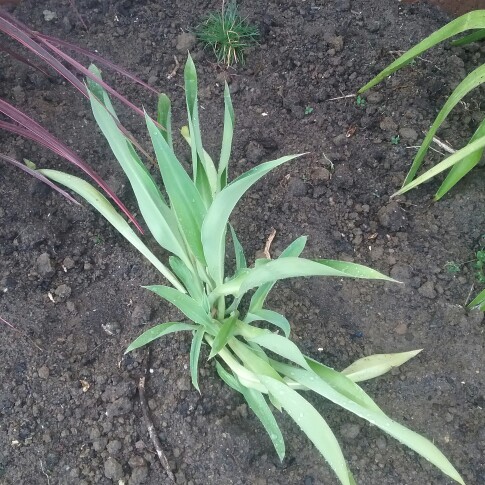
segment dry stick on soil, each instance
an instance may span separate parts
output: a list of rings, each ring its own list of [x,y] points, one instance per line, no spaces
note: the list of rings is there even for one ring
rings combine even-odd
[[[38,350],[43,351],[45,350],[43,349],[38,345],[24,332],[20,330],[15,327],[10,323],[1,317],[0,316],[0,321],[5,324],[13,330],[23,336],[33,344]]]
[[[144,374],[139,380],[138,386],[139,398],[146,426],[148,430],[150,438],[155,448],[161,464],[165,470],[171,482],[175,484],[175,478],[170,468],[167,457],[162,449],[161,444],[155,429],[153,422],[151,418],[146,399],[145,392],[146,377],[148,372],[148,364],[149,360],[147,357],[147,365],[145,369]]]
[[[348,94],[350,95],[345,95],[328,99],[328,101],[332,101],[337,100],[348,98],[356,97],[356,94]]]
[[[271,228],[271,232],[265,244],[263,251],[263,253],[266,258],[267,259],[271,259],[270,250],[270,248],[276,234],[276,230],[273,228]]]
[[[179,69],[180,65],[180,64],[176,56],[174,55],[175,66],[171,73],[167,75],[167,79],[171,79],[175,76]]]

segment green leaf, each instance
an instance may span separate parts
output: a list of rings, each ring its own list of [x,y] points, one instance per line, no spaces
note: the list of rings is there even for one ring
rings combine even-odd
[[[230,215],[236,204],[248,189],[261,178],[270,171],[280,165],[293,159],[299,155],[283,157],[275,161],[267,162],[255,167],[239,177],[217,194],[205,217],[202,227],[202,239],[207,266],[210,274],[218,286],[223,280],[224,268],[223,268],[225,249],[225,238],[226,226]]]
[[[241,391],[248,405],[258,418],[266,430],[281,461],[285,458],[285,445],[283,436],[271,410],[262,393],[256,390],[242,387]]]
[[[238,312],[236,312],[224,321],[221,327],[215,336],[209,357],[209,360],[219,353],[221,349],[225,347],[228,341],[232,338],[238,317]]]
[[[311,260],[295,257],[287,257],[271,261],[266,264],[251,269],[239,277],[233,279],[215,288],[209,298],[211,302],[221,296],[228,295],[234,295],[239,298],[252,288],[256,287],[268,282],[287,278],[313,276],[330,276],[375,279],[396,282],[396,281],[374,270],[358,264],[352,263],[321,259],[319,260]]]
[[[376,354],[359,359],[341,372],[354,382],[359,382],[371,379],[382,375],[403,364],[420,353],[422,349],[399,353],[385,354]]]
[[[181,281],[190,294],[197,302],[202,303],[206,298],[203,292],[202,284],[198,278],[194,276],[193,272],[185,265],[181,259],[175,256],[169,256],[169,262],[170,266],[175,274]]]
[[[174,305],[191,320],[199,324],[204,326],[209,333],[214,333],[214,325],[212,319],[208,313],[206,313],[200,303],[199,303],[189,296],[169,287],[160,285],[154,285],[150,286],[144,286],[144,287],[160,296]]]
[[[216,360],[216,370],[220,378],[230,387],[234,390],[242,394],[243,390],[243,386],[239,383],[235,376],[226,371],[222,365]]]
[[[444,196],[447,192],[478,164],[482,157],[484,149],[483,148],[465,157],[453,166],[442,183],[434,198],[438,200]],[[484,136],[485,136],[485,119],[482,121],[469,142],[470,143]]]
[[[218,172],[221,190],[226,186],[228,178],[228,168],[232,146],[233,133],[235,118],[229,88],[226,81],[224,91],[224,102],[225,106],[223,135]]]
[[[474,32],[468,35],[462,37],[451,42],[451,45],[456,46],[460,46],[479,41],[485,38],[485,29],[481,29],[479,30]]]
[[[98,125],[108,142],[112,151],[129,180],[136,197],[141,213],[152,235],[161,246],[181,258],[186,264],[190,264],[182,237],[178,229],[174,215],[164,201],[163,197],[150,174],[139,158],[132,146],[118,126],[116,114],[106,92],[96,83],[88,80],[90,102],[94,116]],[[92,65],[91,70],[95,75],[100,76],[99,71]],[[158,128],[156,129],[161,137]]]
[[[418,177],[403,187],[393,195],[393,197],[405,193],[418,186],[442,172],[446,170],[476,151],[485,147],[485,135],[459,150],[444,160],[434,166],[422,175]]]
[[[324,419],[311,404],[295,391],[279,381],[263,375],[258,377],[263,385],[267,388],[270,393],[275,396],[285,410],[312,442],[334,471],[342,484],[347,485],[351,485],[346,462],[339,444],[335,436]]]
[[[241,269],[247,268],[247,264],[243,248],[239,241],[232,225],[229,225],[231,233],[233,243],[234,247],[236,262],[236,273]]]
[[[96,189],[87,182],[80,178],[59,171],[47,169],[43,169],[38,171],[48,178],[72,190],[83,198],[91,205],[125,238],[147,259],[151,262],[158,271],[180,292],[185,293],[185,289],[180,283],[172,272],[164,265],[156,257],[141,240],[105,197]]]
[[[483,311],[485,308],[485,290],[484,288],[467,306],[467,308],[470,309],[478,308]]]
[[[368,408],[363,407],[353,400],[349,399],[338,392],[323,380],[316,378],[314,373],[283,364],[273,365],[277,371],[284,373],[288,372],[288,376],[302,385],[326,398],[345,409],[368,421],[413,450],[436,466],[444,473],[452,478],[460,484],[464,485],[464,482],[456,470],[438,448],[429,440],[394,421],[381,412],[374,411]]]
[[[422,163],[434,136],[445,119],[458,102],[472,90],[481,84],[485,82],[485,65],[482,65],[469,74],[455,89],[449,97],[430,128],[424,140],[417,153],[410,169],[402,186],[404,186],[410,183],[414,178]]]
[[[289,323],[287,319],[282,315],[272,310],[260,309],[247,314],[244,320],[244,322],[248,324],[258,320],[265,321],[271,323],[281,329],[284,333],[287,338],[289,337],[291,328]]]
[[[197,329],[197,326],[190,324],[175,322],[169,322],[167,323],[160,324],[146,331],[130,344],[126,350],[125,354],[130,352],[143,346],[161,337],[174,332],[193,330]]]
[[[207,156],[202,144],[198,111],[197,90],[197,73],[192,59],[189,53],[185,66],[184,73],[186,100],[190,138],[193,142],[191,144],[194,173],[194,181],[197,186],[202,175],[210,187],[211,199],[218,190],[219,186],[217,173],[213,161]]]
[[[199,326],[192,339],[189,359],[190,363],[190,367],[191,377],[192,383],[195,388],[200,394],[200,390],[198,382],[198,369],[199,357],[201,349],[202,342],[205,334],[205,327]]]
[[[305,358],[297,346],[292,341],[285,337],[267,331],[250,339],[249,341],[253,342],[290,361],[295,363],[308,370],[311,370]]]
[[[155,124],[146,114],[146,122],[154,148],[159,165],[165,188],[169,197],[172,207],[175,212],[178,223],[187,242],[194,255],[198,258],[201,263],[204,263],[204,254],[201,241],[201,231],[202,223],[205,213],[205,206],[196,187],[180,163]]]
[[[374,401],[362,388],[343,374],[314,360],[307,357],[307,362],[313,372],[340,394],[356,403],[364,408],[377,412],[382,412],[378,405]]]
[[[360,94],[366,91],[386,78],[399,69],[408,64],[416,57],[437,44],[451,37],[467,30],[476,29],[482,29],[485,25],[485,10],[478,10],[466,14],[454,20],[435,32],[406,52],[383,70],[361,89],[357,92]]]
[[[166,94],[162,93],[158,99],[157,121],[164,129],[160,130],[162,135],[167,143],[171,150],[173,150],[173,145],[171,123],[171,104],[170,100]]]
[[[273,287],[276,282],[276,279],[275,281],[263,284],[256,290],[251,299],[249,309],[250,313],[255,313],[255,310],[260,310],[263,306],[267,296]],[[300,236],[287,247],[281,254],[278,258],[293,257],[299,257],[303,251],[305,247],[307,240],[307,236]]]

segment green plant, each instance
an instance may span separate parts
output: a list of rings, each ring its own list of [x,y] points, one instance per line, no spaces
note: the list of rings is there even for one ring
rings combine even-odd
[[[106,92],[98,83],[88,80],[88,89],[94,117],[130,182],[142,216],[151,233],[160,246],[171,253],[167,266],[145,245],[128,224],[101,193],[82,179],[56,170],[42,169],[37,171],[43,176],[76,192],[97,210],[152,263],[172,286],[154,285],[145,287],[176,306],[187,318],[182,322],[166,322],[149,329],[131,343],[126,352],[133,351],[169,333],[189,330],[193,336],[190,354],[190,371],[193,385],[199,391],[198,364],[203,343],[209,346],[209,357],[223,381],[243,396],[266,430],[280,459],[286,454],[284,440],[270,405],[277,410],[287,412],[322,454],[343,484],[348,485],[355,483],[336,438],[324,419],[302,395],[303,391],[313,391],[380,428],[421,455],[459,483],[464,483],[459,474],[435,445],[425,438],[390,419],[357,383],[381,375],[416,355],[419,351],[370,356],[359,360],[340,373],[304,355],[290,339],[290,324],[283,315],[264,307],[266,297],[279,279],[306,276],[326,276],[394,280],[376,271],[357,264],[324,259],[309,260],[301,257],[307,237],[300,237],[291,243],[276,260],[258,259],[249,267],[243,249],[229,220],[233,208],[249,188],[270,171],[298,156],[286,156],[257,166],[228,183],[230,157],[235,119],[227,83],[224,90],[225,110],[221,152],[217,166],[203,147],[198,114],[196,69],[189,55],[184,71],[188,125],[180,131],[191,148],[192,178],[186,172],[173,151],[170,102],[166,94],[159,97],[157,123],[146,114],[146,123],[158,162],[167,200],[138,156],[132,143],[120,129],[117,116]],[[235,267],[232,273],[226,270],[226,232],[230,233],[235,254]],[[247,306],[240,303],[249,290],[254,290]],[[255,322],[265,322],[272,330],[256,326]],[[100,72],[92,65],[91,72],[100,78]]]
[[[445,270],[450,274],[456,274],[460,272],[461,270],[460,264],[457,263],[452,261],[448,261],[450,262],[446,262],[445,266]]]
[[[308,107],[305,107],[304,113],[305,115],[309,115],[313,113],[314,109],[314,108],[310,106],[306,106]]]
[[[390,141],[391,141],[392,146],[393,145],[399,145],[400,141],[400,136],[398,135],[394,135],[396,136],[392,136]]]
[[[466,146],[430,169],[420,176],[416,176],[423,162],[433,138],[441,125],[451,111],[466,95],[485,81],[485,63],[472,71],[455,89],[446,102],[434,121],[417,153],[401,189],[395,195],[402,194],[439,174],[447,169],[451,169],[445,178],[435,195],[435,200],[439,200],[443,196],[471,170],[477,165],[481,158],[485,147],[485,119],[481,122]],[[485,37],[484,31],[485,23],[485,10],[478,10],[466,14],[454,20],[435,32],[402,55],[382,71],[368,83],[358,91],[360,95],[409,63],[418,56],[435,45],[467,30],[480,29],[475,32],[454,42],[456,44],[462,45]]]
[[[196,37],[207,47],[211,47],[219,63],[224,63],[228,66],[234,63],[240,62],[244,63],[244,51],[249,47],[255,44],[259,36],[258,29],[252,25],[244,18],[240,14],[235,0],[231,0],[228,4],[223,0],[221,11],[217,13],[211,13],[196,29]]]
[[[356,100],[356,105],[361,108],[364,108],[366,105],[366,99],[363,97],[359,95],[357,95]]]

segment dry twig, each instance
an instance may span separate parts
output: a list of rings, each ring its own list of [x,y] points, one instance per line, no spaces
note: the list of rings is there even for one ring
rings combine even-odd
[[[167,75],[167,79],[172,79],[177,73],[179,69],[180,65],[180,64],[176,56],[174,55],[175,66],[173,70]]]
[[[271,259],[270,250],[270,248],[276,234],[276,230],[273,228],[271,228],[271,232],[266,241],[265,246],[263,250],[263,253],[266,259]]]
[[[145,387],[148,364],[147,361],[147,367],[143,376],[139,378],[138,388],[140,405],[143,413],[145,424],[148,430],[150,438],[156,451],[162,466],[165,470],[171,483],[175,483],[175,478],[172,472],[167,458],[163,450],[152,420],[150,414],[145,395]]]

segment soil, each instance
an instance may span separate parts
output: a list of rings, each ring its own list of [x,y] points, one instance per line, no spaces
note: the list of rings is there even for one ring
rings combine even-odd
[[[189,47],[198,66],[204,135],[207,151],[216,153],[221,133],[223,79],[229,80],[236,114],[232,177],[262,161],[291,153],[309,152],[307,156],[272,173],[243,199],[232,220],[250,257],[262,248],[273,226],[277,232],[271,251],[275,255],[301,233],[310,236],[305,256],[351,260],[371,266],[402,281],[404,285],[320,279],[281,282],[269,301],[270,307],[284,312],[293,324],[293,338],[306,353],[340,370],[364,355],[424,348],[423,352],[401,368],[364,386],[390,416],[435,441],[470,485],[485,483],[484,369],[483,313],[463,309],[468,297],[479,290],[471,263],[463,264],[459,273],[449,273],[446,262],[468,262],[482,245],[485,180],[479,167],[439,203],[431,203],[437,180],[394,201],[389,198],[403,180],[419,141],[447,96],[465,74],[485,60],[483,47],[474,44],[466,48],[438,47],[367,94],[365,106],[358,106],[350,95],[395,58],[395,51],[406,49],[448,21],[446,15],[425,4],[405,5],[392,0],[243,1],[242,12],[261,27],[261,44],[248,52],[246,65],[226,70],[214,64],[213,55],[185,35],[209,10],[219,8],[219,1],[116,1],[80,0],[73,2],[51,0],[47,2],[24,1],[13,13],[34,28],[87,47],[126,67],[172,97],[175,126],[182,126],[184,109],[181,68],[172,79],[167,78]],[[138,401],[136,383],[147,364],[147,351],[123,357],[125,347],[149,325],[181,317],[174,309],[140,287],[160,282],[159,276],[89,207],[78,208],[10,166],[0,165],[0,315],[27,336],[3,325],[0,335],[0,484],[160,484],[169,483],[151,444]],[[337,483],[328,466],[288,418],[279,418],[287,440],[287,458],[280,464],[268,438],[241,398],[221,383],[210,363],[201,364],[201,395],[191,387],[188,372],[189,336],[177,335],[152,344],[147,387],[148,405],[178,484],[328,484]],[[0,94],[41,122],[100,172],[134,211],[134,198],[94,124],[87,103],[57,77],[48,78],[5,56],[0,59]],[[450,484],[438,470],[373,427],[321,400],[313,400],[339,438],[359,485]],[[455,110],[438,135],[456,148],[463,145],[484,115],[479,89]],[[40,166],[73,169],[27,141],[0,133],[1,152],[20,158],[27,157]],[[152,110],[157,100],[107,72],[105,76],[139,105]],[[119,109],[125,124],[143,140],[143,124],[135,115]],[[54,20],[45,21],[44,9],[56,13]],[[400,133],[400,144],[390,143]],[[79,14],[90,29],[85,32]]]

